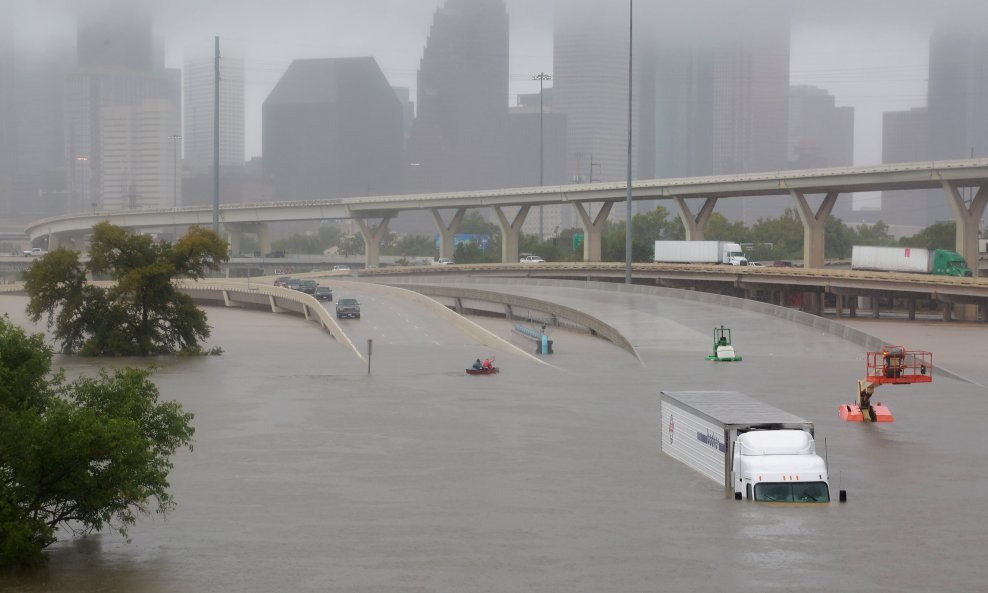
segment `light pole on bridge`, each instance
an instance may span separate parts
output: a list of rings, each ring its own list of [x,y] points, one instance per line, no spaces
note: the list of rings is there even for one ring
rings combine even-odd
[[[540,117],[539,121],[540,125],[539,130],[539,159],[540,187],[544,185],[544,168],[543,164],[544,154],[544,134],[543,130],[544,100],[543,86],[545,81],[551,80],[551,75],[541,72],[533,76],[532,80],[538,80],[540,84]],[[540,242],[544,240],[544,232],[543,205],[539,205],[539,238]]]

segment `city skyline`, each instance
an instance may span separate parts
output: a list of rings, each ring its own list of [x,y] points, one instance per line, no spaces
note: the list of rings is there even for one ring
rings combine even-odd
[[[394,0],[369,0],[357,6],[332,2],[306,7],[305,15],[291,15],[292,1],[281,3],[277,9],[261,2],[237,3],[239,10],[226,10],[227,3],[179,0],[159,6],[155,19],[155,34],[163,37],[167,67],[181,67],[187,56],[184,49],[221,36],[221,51],[231,45],[243,46],[245,66],[246,116],[245,160],[260,154],[260,105],[293,59],[368,56],[375,57],[392,86],[409,87],[415,93],[417,71],[433,15],[441,0],[411,3]],[[848,2],[829,3],[826,10],[798,3],[793,19],[791,82],[821,87],[835,96],[838,106],[855,106],[855,165],[881,162],[881,114],[925,105],[925,86],[928,66],[927,39],[936,21],[933,15],[953,13],[960,20],[986,14],[976,1],[955,0],[944,3],[920,2],[873,2],[863,8]],[[532,73],[551,70],[553,1],[506,0],[511,24],[509,103],[538,87],[530,81]],[[4,0],[19,26],[13,27],[14,40],[29,53],[60,38],[67,39],[74,24],[72,6],[86,6],[88,2]],[[694,10],[726,6],[725,2],[709,1]],[[560,0],[565,6],[584,0]],[[381,41],[365,32],[379,31]],[[759,3],[771,7],[775,2]]]

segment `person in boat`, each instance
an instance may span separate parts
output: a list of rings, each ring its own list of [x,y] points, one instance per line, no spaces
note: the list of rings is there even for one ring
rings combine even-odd
[[[493,366],[493,359],[489,358],[488,358],[483,361],[482,365],[483,369],[491,369]]]
[[[478,358],[472,366],[473,370],[481,370],[484,368],[481,359]]]

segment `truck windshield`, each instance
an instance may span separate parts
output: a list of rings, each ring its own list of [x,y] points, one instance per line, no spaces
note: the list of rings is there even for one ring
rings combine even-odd
[[[772,502],[823,503],[830,502],[828,486],[823,482],[792,482],[788,483],[758,483],[754,489],[754,500],[759,501]]]

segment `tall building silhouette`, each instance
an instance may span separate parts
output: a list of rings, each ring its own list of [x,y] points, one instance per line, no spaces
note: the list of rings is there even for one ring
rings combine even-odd
[[[15,60],[13,44],[9,36],[9,31],[5,25],[0,24],[0,219],[9,221],[14,211],[14,176],[17,146],[17,138],[15,100]]]
[[[102,209],[117,209],[172,206],[177,174],[176,167],[160,165],[172,162],[173,142],[167,138],[180,132],[180,73],[163,67],[163,54],[155,49],[150,11],[144,4],[115,0],[104,5],[100,11],[80,15],[78,26],[78,68],[68,75],[65,99],[66,170],[68,178],[68,212]]]
[[[190,175],[211,175],[214,163],[214,111],[215,67],[214,56],[189,59],[184,64],[183,77],[184,81],[183,90],[184,99],[183,110],[184,123],[182,134],[184,164]],[[243,169],[245,162],[245,105],[244,64],[242,59],[227,56],[228,51],[222,51],[219,68],[220,72],[219,107],[220,129],[219,156],[221,175],[225,169]]]
[[[399,192],[403,127],[402,105],[374,59],[369,57],[297,60],[293,62],[264,102],[262,109],[263,163],[265,175],[272,181],[275,200],[293,200],[393,194]]]
[[[594,176],[595,181],[617,181],[626,179],[628,160],[628,13],[626,7],[616,8],[610,3],[571,3],[561,2],[556,5],[554,29],[553,99],[555,111],[565,115],[567,131],[566,162],[568,179],[587,177],[590,160],[600,165]],[[632,108],[632,177],[638,178],[638,166],[640,88],[636,66],[632,90],[635,95]],[[615,208],[610,215],[613,220],[625,219],[623,208]]]
[[[406,192],[449,191],[503,187],[508,167],[509,122],[508,117],[508,54],[509,32],[507,11],[503,0],[448,0],[436,12],[418,70],[416,113],[407,145],[404,171]]]

